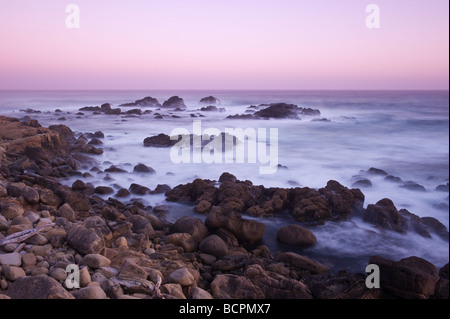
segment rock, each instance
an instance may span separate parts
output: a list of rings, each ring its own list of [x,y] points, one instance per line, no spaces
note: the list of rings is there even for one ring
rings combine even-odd
[[[173,226],[173,231],[179,233],[187,233],[191,235],[194,240],[198,243],[205,239],[208,233],[208,230],[204,223],[198,218],[188,216],[184,216],[177,220]]]
[[[174,145],[178,142],[178,139],[172,140],[171,139],[168,135],[161,133],[160,135],[148,137],[144,139],[144,146],[149,147],[170,147]]]
[[[309,230],[305,228],[298,225],[288,225],[279,229],[277,233],[277,240],[283,243],[292,245],[305,246],[313,246],[316,242],[316,238],[314,234]]]
[[[318,274],[325,273],[329,272],[329,267],[311,259],[305,256],[300,255],[292,252],[284,252],[286,253],[279,252],[275,252],[275,260],[283,262],[291,265],[301,271],[307,272],[311,274]]]
[[[82,264],[87,266],[93,269],[95,269],[103,267],[109,267],[111,263],[109,259],[102,255],[98,254],[88,254],[83,257]]]
[[[126,197],[130,196],[130,191],[129,191],[126,189],[120,189],[116,194],[115,196],[118,197]]]
[[[409,181],[400,186],[402,188],[404,188],[413,191],[426,192],[426,188],[423,186],[412,181]]]
[[[76,180],[72,185],[72,190],[77,191],[83,191],[87,189],[87,188],[86,184],[82,181],[80,180]]]
[[[61,268],[56,268],[52,270],[49,275],[51,277],[59,282],[60,282],[64,281],[67,277],[67,273],[66,273],[65,269]]]
[[[139,164],[135,166],[133,170],[134,172],[145,173],[155,173],[155,170],[152,168],[145,165],[146,164],[139,163]]]
[[[74,299],[74,297],[67,291],[63,288],[63,286],[54,279],[46,275],[39,275],[37,276],[21,277],[14,282],[9,285],[6,294],[13,299]]]
[[[70,222],[74,222],[76,218],[76,214],[69,204],[65,203],[59,208],[57,212],[57,216],[63,217],[70,221]]]
[[[362,274],[349,274],[344,271],[340,271],[337,275],[325,274],[309,276],[302,278],[302,282],[306,284],[311,292],[312,296],[316,299],[379,299],[382,297],[380,289],[371,289],[367,288],[365,282],[366,276]]]
[[[163,294],[167,294],[177,299],[186,299],[186,297],[183,292],[182,286],[179,284],[169,283],[161,286],[161,291]]]
[[[0,255],[0,265],[20,266],[22,263],[22,259],[21,254],[16,252],[11,252],[13,253],[1,254]]]
[[[183,248],[185,252],[195,252],[197,248],[198,243],[194,240],[190,234],[186,233],[173,233],[166,238],[166,244],[171,244],[182,247]]]
[[[204,201],[200,201],[194,208],[194,210],[196,213],[203,214],[207,214],[210,210],[212,206],[212,205],[209,201],[203,200]]]
[[[85,287],[89,285],[92,281],[92,279],[87,267],[82,267],[80,270],[79,274],[80,276],[80,285],[81,287]]]
[[[157,99],[152,97],[145,97],[142,99],[137,100],[134,102],[122,104],[119,106],[131,107],[135,106],[144,107],[161,107],[161,105]]]
[[[210,96],[206,97],[200,99],[199,104],[217,105],[220,105],[220,100],[217,98],[213,96]]]
[[[436,285],[435,292],[435,296],[439,299],[449,299],[449,266],[448,262],[445,266],[440,269],[439,274],[440,278],[437,284]]]
[[[22,267],[26,268],[31,267],[36,265],[37,259],[35,254],[31,253],[27,253],[22,256]]]
[[[397,262],[385,259],[378,256],[372,256],[369,261],[369,264],[376,264],[380,269],[380,281],[382,289],[398,297],[407,299],[416,298],[424,299],[434,295],[436,285],[439,279],[439,275],[438,271],[434,265],[425,260],[415,256],[402,259]]]
[[[0,198],[3,197],[9,196],[8,195],[8,194],[7,190],[4,186],[0,185]]]
[[[384,170],[372,167],[366,172],[371,175],[384,176],[388,176],[389,174],[385,171]]]
[[[252,220],[247,220],[242,218],[241,214],[231,211],[224,210],[220,207],[214,207],[208,215],[205,221],[206,225],[214,229],[220,228],[224,228],[234,234],[240,242],[251,245],[261,241],[265,231],[265,224]]]
[[[201,288],[197,287],[193,287],[191,291],[192,295],[192,299],[213,299],[213,298],[210,293]]]
[[[112,194],[114,193],[114,189],[110,187],[106,186],[97,186],[94,190],[95,193],[101,195],[105,195]]]
[[[195,283],[195,279],[191,272],[186,268],[181,268],[171,272],[168,278],[167,277],[168,282],[180,284],[182,286],[190,286],[194,284]]]
[[[300,115],[312,115],[316,116],[320,115],[320,111],[309,108],[302,108],[292,104],[280,103],[272,103],[266,108],[260,110],[254,113],[255,116],[265,118],[285,118],[298,119]]]
[[[18,216],[19,216],[23,215],[24,211],[24,209],[19,205],[13,202],[0,202],[0,213],[6,218],[11,220]]]
[[[328,204],[328,200],[318,191],[308,188],[309,187],[299,188],[297,187],[292,190],[290,194],[289,207],[290,212],[295,219],[301,222],[313,222],[320,225],[331,218],[331,209]]]
[[[265,295],[261,289],[252,283],[252,281],[244,277],[239,276],[231,274],[224,275],[217,275],[211,284],[211,292],[212,296],[216,299],[264,299]]]
[[[449,183],[446,184],[440,185],[438,185],[435,189],[436,191],[445,192],[447,192],[448,194],[449,190]]]
[[[236,114],[234,115],[230,115],[225,118],[229,119],[256,119],[258,118],[251,114]]]
[[[39,193],[34,188],[27,186],[25,186],[22,190],[21,194],[27,202],[32,203],[30,204],[35,204],[39,203]]]
[[[127,259],[129,260],[126,260],[119,272],[119,273],[118,277],[123,278],[134,278],[147,279],[148,275],[147,271],[138,265],[133,261],[131,259]]]
[[[389,182],[396,183],[401,183],[402,181],[403,180],[399,177],[393,176],[394,175],[389,175],[385,177],[384,180]]]
[[[359,188],[368,188],[372,187],[372,182],[368,179],[361,179],[352,184],[352,187]]]
[[[134,233],[141,234],[150,234],[154,232],[154,230],[149,220],[144,217],[140,215],[133,215],[129,217],[128,216],[127,221],[132,223],[132,229],[131,229]]]
[[[42,189],[38,190],[40,196],[40,200],[43,204],[55,207],[59,206],[61,203],[61,198],[53,193],[51,190],[47,189]]]
[[[331,210],[331,218],[334,220],[345,220],[349,219],[353,215],[362,213],[365,197],[363,193],[358,189],[349,189],[345,187],[336,181],[330,180],[325,188],[319,189],[319,193],[326,197],[328,201],[328,205]]]
[[[201,111],[212,112],[218,112],[218,108],[216,106],[210,105],[211,106],[203,107],[199,110]]]
[[[216,235],[211,235],[207,237],[200,243],[199,248],[204,253],[212,255],[218,258],[220,258],[224,256],[228,253],[228,248],[224,241],[219,237]]]
[[[88,142],[88,144],[93,145],[102,145],[103,143],[100,139],[94,138]]]
[[[93,228],[86,228],[84,225],[76,224],[71,226],[71,227],[67,234],[67,243],[73,248],[83,255],[92,254],[96,254],[101,253],[105,249],[105,245],[101,231],[97,229]]]
[[[407,219],[399,213],[393,203],[390,199],[382,199],[374,205],[372,204],[368,205],[366,210],[363,214],[363,221],[367,222],[379,227],[386,229],[395,231],[401,233],[405,233],[407,228]]]
[[[218,182],[222,183],[226,182],[226,181],[234,183],[237,181],[237,178],[233,175],[227,172],[224,172],[219,178]]]
[[[130,185],[129,190],[132,194],[139,195],[146,195],[150,190],[149,188],[138,184],[133,183],[133,184]]]
[[[1,268],[3,276],[8,280],[11,281],[15,281],[20,278],[26,276],[25,272],[21,267],[4,264]]]
[[[72,294],[75,298],[76,299],[108,299],[106,294],[102,289],[100,286],[93,285],[83,288],[82,288],[76,291],[72,292]]]
[[[171,190],[171,187],[169,185],[165,184],[158,184],[156,188],[152,191],[150,191],[150,194],[161,194],[166,193],[166,192]]]
[[[110,173],[127,173],[127,171],[117,167],[115,165],[111,165],[109,168],[105,169],[105,172]]]
[[[162,107],[169,108],[182,108],[182,109],[186,108],[186,106],[183,99],[177,96],[173,96],[163,103]]]
[[[95,155],[99,155],[103,154],[103,150],[99,148],[97,148],[90,144],[88,144],[83,147],[82,152],[89,154]]]

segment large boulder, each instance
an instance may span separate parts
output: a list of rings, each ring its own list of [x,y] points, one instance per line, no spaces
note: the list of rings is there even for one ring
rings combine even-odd
[[[120,106],[131,107],[135,106],[144,107],[161,107],[161,105],[157,99],[149,96],[147,97],[143,97],[145,98],[137,100],[134,102],[121,104]]]
[[[228,248],[224,241],[218,236],[216,235],[211,235],[207,237],[201,242],[199,247],[202,252],[212,255],[218,258],[220,258],[224,256],[228,253]]]
[[[291,191],[290,196],[289,204],[290,212],[294,218],[301,222],[312,222],[318,224],[322,224],[331,218],[331,208],[329,207],[327,199],[323,196],[317,191],[307,187],[302,188],[295,188]]]
[[[328,204],[331,210],[332,218],[335,220],[342,220],[349,219],[354,214],[360,214],[363,210],[363,206],[365,198],[364,194],[358,189],[349,189],[345,187],[336,181],[330,180],[325,188],[319,189],[319,193],[326,197],[328,201]]]
[[[395,206],[391,200],[386,198],[379,201],[374,205],[372,204],[368,205],[366,210],[363,214],[363,221],[370,223],[381,228],[395,231],[401,233],[406,233],[408,222],[404,216],[400,214]]]
[[[173,96],[164,102],[162,106],[166,108],[182,108],[182,109],[186,108],[186,106],[183,99],[177,96]]]
[[[171,141],[170,136],[162,133],[156,136],[154,136],[148,137],[144,139],[144,146],[149,147],[169,147],[174,145],[179,141],[177,140],[172,140]]]
[[[203,97],[199,102],[200,104],[215,105],[220,105],[220,100],[217,98],[213,96]]]
[[[83,225],[79,224],[75,224],[70,227],[66,237],[68,245],[83,255],[92,254],[98,254],[104,252],[105,246],[103,236],[100,230],[96,228],[87,228]]]
[[[234,234],[241,243],[251,245],[260,242],[265,232],[265,224],[252,220],[243,219],[241,214],[236,212],[224,209],[221,207],[216,206],[211,211],[206,218],[205,223],[207,226],[213,229],[223,228]]]
[[[287,244],[301,246],[313,246],[317,240],[314,234],[309,230],[301,226],[297,225],[288,225],[279,229],[277,233],[277,241]]]
[[[30,276],[22,277],[18,279],[14,282],[9,285],[6,294],[13,299],[75,299],[59,282],[52,278],[46,275],[37,275],[35,276]]]
[[[300,115],[320,115],[320,111],[315,109],[298,107],[298,106],[293,104],[279,103],[273,103],[268,105],[269,106],[254,113],[254,115],[259,117],[266,118],[285,118],[298,119]]]
[[[439,273],[435,266],[429,262],[421,258],[415,256],[395,261],[388,260],[378,256],[372,256],[369,261],[369,264],[374,264],[378,266],[380,270],[380,285],[382,290],[401,298],[414,299],[424,299],[428,298],[434,294],[436,285],[439,279]]]
[[[187,233],[191,235],[194,240],[198,243],[205,239],[208,233],[208,230],[204,223],[198,218],[187,216],[183,216],[175,222],[175,223],[172,227],[174,232],[179,233]]]

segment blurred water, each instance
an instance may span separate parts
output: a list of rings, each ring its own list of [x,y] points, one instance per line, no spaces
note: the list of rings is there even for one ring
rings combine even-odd
[[[419,216],[433,216],[449,227],[449,211],[436,208],[436,204],[449,204],[448,193],[435,191],[436,186],[447,183],[449,176],[449,91],[176,91],[56,91],[42,92],[0,91],[0,114],[22,118],[27,115],[38,119],[42,125],[65,124],[77,132],[92,132],[100,130],[105,133],[104,154],[97,157],[99,169],[109,168],[111,163],[128,171],[124,174],[110,174],[112,180],[104,181],[105,174],[96,175],[88,181],[96,185],[111,185],[128,188],[131,183],[138,183],[153,189],[159,184],[177,185],[190,182],[195,178],[217,179],[226,170],[241,180],[250,180],[257,185],[286,187],[305,186],[316,188],[323,187],[333,178],[349,188],[356,179],[355,175],[372,167],[380,168],[405,181],[413,181],[425,187],[427,192],[410,191],[376,176],[367,176],[374,186],[362,190],[366,197],[365,205],[374,203],[383,198],[391,198],[398,208],[405,208]],[[275,175],[259,175],[260,164],[224,164],[173,164],[169,156],[170,148],[145,148],[142,143],[146,137],[163,133],[169,134],[176,127],[187,128],[192,134],[192,120],[190,113],[205,115],[201,119],[203,128],[214,127],[222,131],[226,128],[277,128],[279,140],[279,163],[288,169],[279,168]],[[318,238],[318,245],[303,252],[332,265],[338,265],[357,270],[367,263],[368,256],[375,254],[397,259],[414,255],[422,256],[441,266],[448,262],[448,244],[437,238],[427,239],[411,234],[400,235],[389,232],[381,233],[361,221],[331,223],[312,229]],[[155,119],[152,114],[135,117],[96,115],[86,112],[84,116],[75,116],[80,107],[98,105],[109,101],[113,107],[148,96],[156,97],[162,103],[173,95],[178,95],[185,100],[188,111],[172,113],[182,117]],[[283,102],[320,109],[321,117],[331,121],[314,121],[309,116],[299,120],[225,120],[226,115],[243,114],[250,104]],[[276,230],[282,225],[296,222],[288,216],[275,219],[262,219],[268,226],[264,242],[273,249],[294,249],[276,244]],[[227,112],[199,112],[199,99],[211,95],[219,98]],[[155,169],[157,174],[148,175],[132,173],[134,164],[143,163]],[[150,205],[167,204],[162,195],[149,195],[143,199]],[[181,205],[174,210],[177,216],[193,213],[191,207]],[[39,109],[41,114],[27,114],[19,110],[28,108]],[[64,183],[71,184],[74,179],[66,179]],[[56,107],[64,112],[55,114]],[[64,115],[66,121],[57,120]]]

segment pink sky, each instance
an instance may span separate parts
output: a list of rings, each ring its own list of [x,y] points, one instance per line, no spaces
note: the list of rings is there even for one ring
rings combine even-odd
[[[3,2],[0,8],[0,90],[13,89],[449,89],[449,0],[270,0],[132,0],[128,1],[74,0],[21,0]],[[377,4],[381,11],[381,29],[368,29],[365,24],[366,16],[365,7],[371,3]],[[80,29],[68,29],[65,24],[66,16],[65,8],[72,2],[80,7]]]

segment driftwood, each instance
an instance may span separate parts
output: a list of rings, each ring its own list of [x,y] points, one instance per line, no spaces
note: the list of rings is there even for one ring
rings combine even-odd
[[[160,290],[160,287],[162,282],[162,278],[158,275],[157,276],[157,282],[154,288],[155,297],[159,299],[165,299]]]
[[[0,246],[12,243],[19,243],[37,234],[44,229],[55,225],[55,223],[50,223],[34,229],[30,229],[15,233],[8,236],[2,239],[0,239]]]

